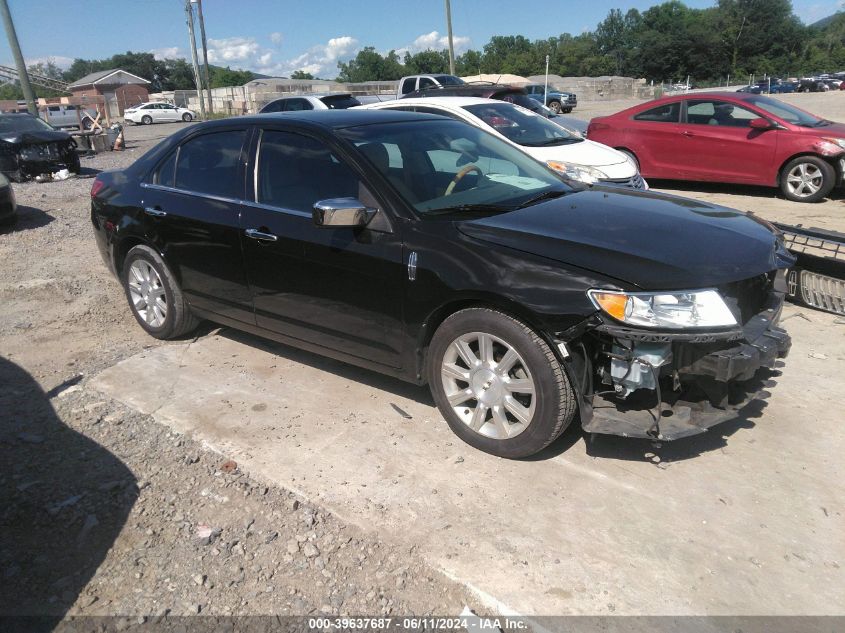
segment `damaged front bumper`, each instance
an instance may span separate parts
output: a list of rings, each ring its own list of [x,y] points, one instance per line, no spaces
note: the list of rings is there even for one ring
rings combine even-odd
[[[602,323],[593,331],[602,342],[595,353],[581,359],[587,366],[574,369],[572,374],[583,376],[588,384],[580,384],[582,427],[588,432],[654,439],[671,440],[701,433],[715,425],[737,417],[740,410],[752,401],[766,395],[765,388],[773,384],[769,379],[778,359],[787,356],[792,341],[786,331],[777,326],[783,305],[784,293],[772,292],[760,311],[746,321],[745,325],[728,331],[698,334],[682,333],[656,333]]]

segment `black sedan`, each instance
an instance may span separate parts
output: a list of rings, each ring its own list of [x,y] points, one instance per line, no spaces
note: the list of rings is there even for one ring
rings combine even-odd
[[[15,182],[24,181],[44,173],[51,173],[65,168],[74,173],[80,173],[80,160],[76,150],[76,143],[68,133],[56,129],[41,119],[28,113],[15,113],[13,114],[0,114],[0,172]]]
[[[378,111],[340,111],[248,117],[204,123],[176,133],[124,171],[99,174],[92,188],[92,220],[100,253],[121,281],[136,320],[152,337],[179,338],[194,329],[199,319],[208,319],[420,384],[427,383],[442,414],[456,434],[477,448],[500,456],[519,457],[538,452],[559,436],[577,414],[586,431],[668,439],[698,433],[735,415],[738,408],[759,395],[767,370],[789,349],[790,339],[777,324],[785,291],[785,270],[793,261],[773,227],[743,213],[683,198],[597,186],[573,186],[511,145],[475,127],[433,115]]]

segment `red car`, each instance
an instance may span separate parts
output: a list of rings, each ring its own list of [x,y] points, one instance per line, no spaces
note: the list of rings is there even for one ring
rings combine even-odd
[[[662,98],[633,107],[610,116],[593,118],[588,129],[588,138],[629,154],[638,162],[642,176],[646,178],[734,183],[780,187],[787,199],[803,202],[813,202],[823,199],[842,180],[845,169],[845,125],[829,121],[768,96],[742,93],[711,92]]]

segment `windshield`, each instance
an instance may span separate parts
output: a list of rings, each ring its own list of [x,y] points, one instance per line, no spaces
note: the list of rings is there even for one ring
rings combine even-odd
[[[345,94],[347,95],[334,95],[323,97],[320,100],[330,109],[345,109],[361,105],[360,101],[351,95]]]
[[[523,108],[502,103],[492,103],[466,106],[464,108],[495,130],[510,140],[520,145],[529,147],[552,146],[582,142],[582,138],[551,122],[543,116],[534,113]]]
[[[552,197],[573,191],[556,174],[518,149],[480,129],[457,120],[423,120],[361,126],[340,130],[338,134],[353,143],[364,157],[388,180],[396,191],[421,215],[496,213],[513,209],[538,197]]]
[[[747,100],[752,104],[779,118],[792,124],[807,127],[819,127],[830,124],[830,122],[786,103],[768,97],[760,96]]]
[[[444,86],[451,85],[464,85],[465,83],[461,78],[450,75],[440,75],[435,77],[439,84]]]
[[[0,133],[46,131],[54,131],[54,128],[41,119],[27,114],[21,114],[17,115],[0,115]]]

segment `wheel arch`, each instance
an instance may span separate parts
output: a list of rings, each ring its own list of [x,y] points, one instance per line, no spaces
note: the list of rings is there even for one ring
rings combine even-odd
[[[798,152],[788,157],[780,164],[776,173],[775,184],[774,186],[779,187],[781,184],[785,168],[791,161],[805,156],[810,157],[817,158],[826,162],[832,166],[836,173],[837,180],[841,180],[842,172],[839,166],[839,159],[845,157],[844,153],[833,156],[825,156],[813,151],[804,151]]]
[[[115,270],[119,278],[122,276],[124,262],[129,251],[136,246],[143,245],[157,252],[167,264],[174,276],[177,274],[174,268],[170,266],[161,250],[153,243],[146,238],[136,235],[127,235],[114,244],[113,251]],[[177,282],[181,282],[177,276]]]
[[[558,352],[546,330],[542,325],[542,321],[538,316],[515,301],[506,297],[492,293],[475,293],[457,298],[439,306],[430,312],[422,322],[416,342],[416,375],[424,381],[426,373],[425,369],[428,357],[428,350],[434,334],[443,322],[452,315],[462,310],[470,308],[481,308],[494,309],[525,323],[550,345],[557,356]]]

